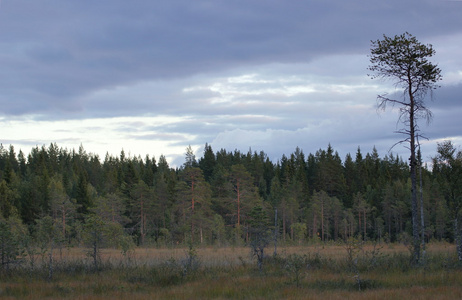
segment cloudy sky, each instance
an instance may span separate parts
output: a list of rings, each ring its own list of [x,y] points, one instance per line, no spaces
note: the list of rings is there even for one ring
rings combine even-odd
[[[88,153],[119,155],[122,149],[129,155],[158,157],[163,153],[173,166],[182,164],[186,147],[190,144],[200,157],[206,142],[215,150],[265,151],[272,160],[288,155],[298,146],[306,153],[312,153],[330,143],[343,159],[347,152],[354,154],[359,145],[364,153],[376,147],[381,157],[402,137],[394,133],[400,127],[395,111],[376,112],[376,95],[396,91],[390,82],[369,79],[367,71],[371,41],[409,31],[423,43],[432,44],[437,53],[432,59],[442,70],[443,82],[428,105],[435,115],[431,124],[421,123],[421,130],[430,139],[422,145],[425,157],[434,155],[437,140],[452,139],[456,145],[462,145],[462,2],[438,0],[290,0],[194,0],[104,0],[96,1],[78,0],[0,0],[0,142],[6,147],[13,145],[27,154],[34,147],[56,143],[62,148],[76,149],[82,144]],[[392,150],[407,159],[407,149],[398,145]]]

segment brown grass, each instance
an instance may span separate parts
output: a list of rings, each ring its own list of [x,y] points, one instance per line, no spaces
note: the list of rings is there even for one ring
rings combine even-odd
[[[196,251],[203,264],[210,266],[223,266],[238,265],[243,262],[251,262],[252,259],[249,247],[198,247]],[[133,253],[129,254],[129,257],[139,264],[143,264],[156,265],[162,263],[171,258],[178,259],[184,258],[187,254],[188,248],[184,247],[172,248],[165,248],[141,247],[135,249]],[[318,245],[298,246],[278,246],[277,251],[278,255],[287,256],[285,255],[296,254],[302,255],[307,254],[316,254],[328,258],[336,260],[345,258],[346,251],[345,246],[336,244],[330,245],[316,244]],[[61,255],[59,251],[55,251],[55,261],[64,261],[88,258],[86,254],[87,250],[83,248],[63,248]],[[450,254],[455,252],[455,245],[447,243],[433,243],[427,245],[427,252],[433,254]],[[380,244],[375,247],[380,248],[380,252],[385,255],[398,254],[408,254],[409,250],[404,245],[398,244]],[[103,261],[117,262],[126,260],[119,249],[103,249],[101,252]],[[363,252],[372,251],[375,245],[369,243],[362,247]],[[268,247],[266,250],[266,255],[272,255],[275,248]]]
[[[353,273],[345,268],[346,254],[345,247],[340,245],[321,245],[278,247],[278,254],[282,259],[267,262],[262,273],[257,271],[248,248],[240,247],[219,248],[207,247],[197,249],[197,255],[201,263],[199,270],[194,274],[169,284],[159,284],[153,278],[169,271],[163,267],[167,261],[175,261],[181,267],[180,261],[188,256],[188,248],[167,249],[145,248],[138,248],[130,255],[130,261],[116,249],[104,249],[102,260],[115,266],[96,272],[90,270],[58,273],[52,281],[46,281],[44,274],[31,274],[19,270],[0,276],[0,299],[131,299],[277,299],[462,299],[462,268],[452,263],[455,252],[454,245],[436,242],[429,246],[427,252],[430,259],[428,267],[408,268],[393,267],[386,270],[379,268],[361,270],[361,277],[366,288],[358,292]],[[298,287],[291,281],[290,276],[283,267],[283,258],[293,254],[323,258],[323,263],[318,267],[309,269]],[[397,255],[405,258],[409,252],[403,245],[381,245],[380,254],[390,260]],[[61,255],[57,255],[57,261],[87,260],[84,249],[74,248],[63,251]],[[374,245],[364,245],[363,250],[366,254],[374,249]],[[268,248],[267,253],[271,255],[274,249]],[[128,263],[121,267],[122,262]]]

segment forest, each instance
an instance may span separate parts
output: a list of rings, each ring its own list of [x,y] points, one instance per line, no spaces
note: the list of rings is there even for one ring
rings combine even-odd
[[[276,162],[272,162],[264,152],[215,151],[207,143],[203,150],[203,156],[197,159],[191,147],[186,148],[184,165],[176,168],[170,167],[164,155],[159,158],[128,156],[122,150],[119,157],[107,155],[102,161],[97,155],[87,153],[82,145],[77,151],[60,148],[55,144],[33,148],[27,156],[21,151],[17,154],[13,146],[0,148],[0,237],[2,248],[2,266],[8,257],[4,240],[17,238],[16,247],[26,241],[54,242],[54,246],[78,246],[87,243],[92,228],[100,228],[101,246],[130,247],[134,245],[144,246],[207,245],[248,245],[255,237],[255,220],[271,231],[278,243],[292,245],[314,242],[341,241],[353,236],[365,241],[406,242],[412,236],[409,166],[402,158],[390,153],[380,158],[375,148],[364,154],[359,147],[354,155],[349,154],[342,160],[332,146],[305,155],[299,147],[288,156],[284,155]],[[462,190],[462,154],[449,140],[438,144],[437,156],[432,159],[431,166],[419,164],[419,212],[423,214],[425,240],[456,241],[461,221],[458,222]]]

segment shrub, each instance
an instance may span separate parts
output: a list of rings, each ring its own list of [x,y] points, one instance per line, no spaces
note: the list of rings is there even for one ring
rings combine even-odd
[[[297,287],[301,286],[300,285],[301,280],[304,278],[309,267],[308,258],[306,255],[292,254],[286,258],[285,267],[285,269],[291,278],[293,282],[295,282]]]

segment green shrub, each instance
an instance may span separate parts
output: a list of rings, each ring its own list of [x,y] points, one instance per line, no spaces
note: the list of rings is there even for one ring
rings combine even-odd
[[[286,270],[291,279],[292,282],[296,282],[295,283],[298,288],[300,285],[301,280],[304,278],[309,267],[309,261],[307,255],[291,254],[286,258],[285,267]]]

